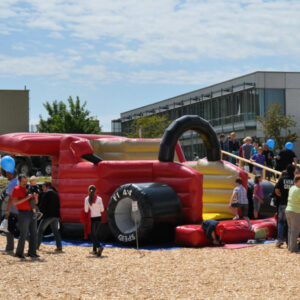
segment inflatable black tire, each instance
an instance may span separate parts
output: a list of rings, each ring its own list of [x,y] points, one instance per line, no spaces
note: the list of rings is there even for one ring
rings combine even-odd
[[[120,187],[114,192],[110,199],[107,210],[108,223],[111,231],[116,240],[123,244],[132,244],[136,242],[136,232],[135,228],[137,228],[138,238],[139,241],[145,241],[152,231],[156,222],[164,222],[177,223],[181,217],[181,203],[175,191],[167,185],[162,183],[138,183],[136,184],[127,184]],[[138,210],[134,211],[134,205],[137,205]]]
[[[158,160],[164,162],[172,162],[174,159],[175,148],[178,140],[183,133],[187,131],[192,130],[198,133],[202,138],[206,148],[207,156],[208,161],[219,161],[221,158],[221,149],[219,141],[217,136],[214,130],[211,126],[209,122],[203,119],[197,115],[187,115],[173,121],[170,125],[166,130],[161,141],[160,146],[159,155]]]

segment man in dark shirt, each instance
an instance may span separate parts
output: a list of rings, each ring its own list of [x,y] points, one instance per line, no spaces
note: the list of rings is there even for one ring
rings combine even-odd
[[[227,149],[225,139],[225,135],[223,134],[221,134],[219,138],[220,146],[221,146],[221,150],[223,150],[227,151]]]
[[[290,187],[294,185],[294,168],[292,164],[287,167],[287,171],[283,173],[281,177],[278,181],[275,186],[275,193],[277,197],[278,220],[278,230],[277,237],[278,241],[276,244],[277,247],[279,247],[284,244],[283,243],[285,237],[287,242],[287,223],[285,214],[285,210],[287,205],[288,195]]]
[[[221,147],[221,150],[228,151],[228,145],[225,140],[225,135],[223,134],[221,134],[219,138],[219,142]],[[228,160],[228,156],[227,155],[223,155],[223,160]]]
[[[292,150],[286,149],[286,146],[284,149],[280,151],[279,155],[277,157],[277,170],[282,171],[282,170],[286,170],[287,166],[294,163],[296,165],[298,160],[295,154]]]
[[[273,163],[274,155],[273,151],[271,151],[266,143],[263,143],[262,145],[263,149],[263,153],[261,153],[265,156],[266,162],[266,166],[270,168],[273,168]],[[270,180],[272,173],[268,171],[267,170],[266,175],[267,179]]]
[[[233,132],[230,134],[230,138],[228,144],[229,152],[234,154],[237,155],[238,155],[239,150],[240,146],[238,140],[236,140],[236,136],[235,132]],[[236,164],[236,159],[231,157],[230,159],[231,163]]]
[[[39,226],[38,231],[38,241],[37,248],[39,249],[43,236],[43,233],[50,224],[51,229],[55,237],[56,243],[56,252],[62,252],[62,244],[61,237],[58,226],[59,226],[60,212],[60,202],[58,194],[53,188],[50,182],[45,182],[42,186],[43,192],[44,192],[42,196],[41,201],[40,209],[43,214],[43,218]]]

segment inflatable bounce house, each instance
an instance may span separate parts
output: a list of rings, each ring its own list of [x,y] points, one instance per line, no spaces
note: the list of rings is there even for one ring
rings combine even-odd
[[[221,151],[219,142],[215,132],[209,123],[198,116],[183,116],[172,123],[165,132],[162,139],[131,139],[122,137],[98,135],[30,133],[14,133],[0,136],[0,151],[13,154],[48,156],[52,156],[52,183],[59,193],[61,204],[61,223],[76,223],[80,222],[83,201],[87,194],[88,186],[92,184],[97,187],[97,193],[102,197],[105,208],[105,212],[102,218],[102,223],[108,224],[110,230],[117,241],[126,244],[134,242],[136,238],[136,226],[139,239],[146,240],[153,229],[155,224],[166,223],[174,224],[174,228],[179,225],[176,229],[176,241],[182,244],[198,246],[210,243],[205,237],[200,224],[203,219],[221,219],[232,218],[232,214],[229,210],[228,205],[233,188],[235,179],[239,176],[247,189],[248,174],[236,166],[220,159]],[[181,135],[188,130],[196,131],[202,138],[207,150],[207,158],[191,162],[186,161],[178,140]],[[230,242],[240,241],[257,236],[254,230],[246,229],[245,221],[221,221],[218,226],[217,230],[224,242]],[[255,228],[260,229],[259,233],[260,237],[273,237],[276,224],[274,219],[256,221]]]

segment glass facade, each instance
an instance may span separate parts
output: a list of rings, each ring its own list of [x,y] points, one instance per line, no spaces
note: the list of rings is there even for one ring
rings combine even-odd
[[[252,128],[256,129],[256,122],[257,116],[263,116],[267,110],[268,105],[277,101],[281,104],[285,113],[285,89],[258,89],[252,86],[246,89],[245,88],[238,91],[228,92],[216,97],[212,95],[208,95],[196,98],[197,103],[191,99],[187,99],[178,104],[178,102],[168,106],[168,108],[160,111],[154,112],[159,115],[166,115],[169,120],[173,120],[187,114],[198,115],[209,121],[212,126],[219,132],[229,133],[232,131],[246,130]],[[197,152],[201,155],[205,155],[205,150],[203,144],[198,142],[194,143],[195,138],[191,136],[190,138],[182,137],[183,147],[187,159],[192,159],[193,152]],[[129,132],[132,119],[122,123],[122,132]],[[189,141],[187,145],[187,140]]]
[[[122,131],[121,120],[119,119],[117,120],[112,120],[111,123],[112,132],[115,133],[121,133]]]

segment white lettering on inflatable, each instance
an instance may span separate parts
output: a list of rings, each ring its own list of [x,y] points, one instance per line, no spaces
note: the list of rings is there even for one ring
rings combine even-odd
[[[122,242],[130,242],[135,240],[135,236],[133,233],[128,236],[120,234],[118,236],[118,240]]]
[[[130,190],[124,189],[123,192],[123,196],[131,196],[132,192],[132,190]]]
[[[111,197],[116,201],[118,201],[120,198],[120,196],[118,192],[116,193]]]
[[[132,212],[134,212],[138,211],[138,205],[137,201],[133,201],[132,204]]]

